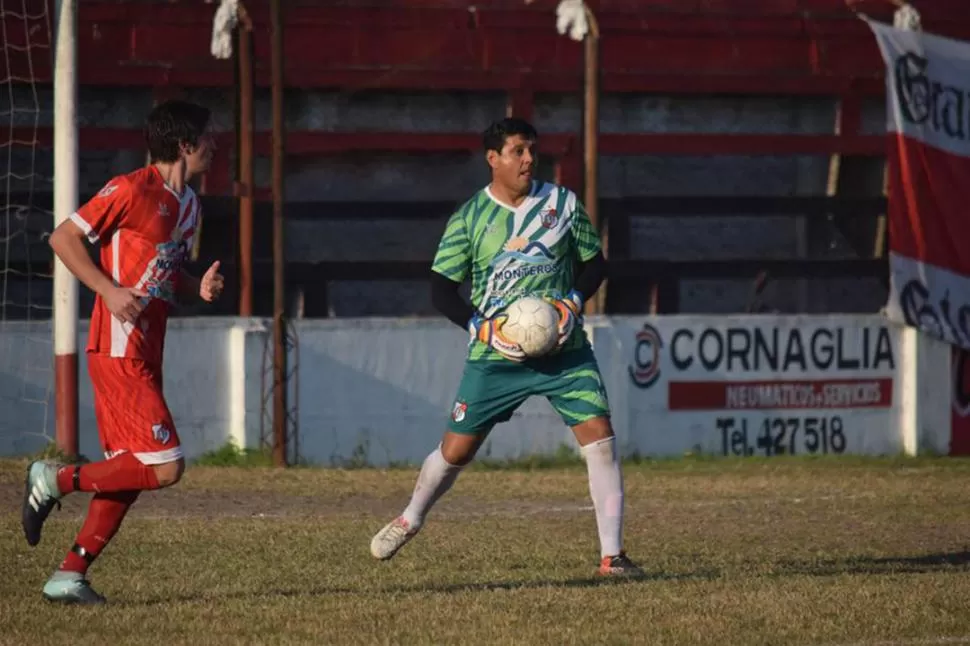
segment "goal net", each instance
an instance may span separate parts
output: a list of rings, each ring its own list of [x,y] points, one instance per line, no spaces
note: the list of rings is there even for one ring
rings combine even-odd
[[[34,453],[46,447],[54,438],[53,392],[54,384],[51,320],[52,308],[52,255],[46,241],[52,227],[53,160],[50,136],[53,111],[51,13],[55,0],[0,0],[0,412],[0,456]]]

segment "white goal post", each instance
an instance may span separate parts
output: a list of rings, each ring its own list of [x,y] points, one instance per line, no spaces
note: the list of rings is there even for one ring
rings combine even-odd
[[[54,187],[53,214],[55,227],[78,209],[79,172],[78,168],[77,85],[77,0],[55,0],[55,10],[53,87],[54,101]],[[57,449],[69,456],[77,456],[79,448],[78,435],[78,302],[79,288],[78,281],[55,255],[54,259],[52,324],[54,340],[55,404],[55,440]]]

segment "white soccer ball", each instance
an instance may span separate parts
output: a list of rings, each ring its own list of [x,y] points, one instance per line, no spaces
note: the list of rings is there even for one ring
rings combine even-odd
[[[530,357],[539,357],[548,353],[556,346],[558,339],[558,313],[555,307],[546,300],[530,296],[517,299],[506,309],[507,319],[501,330],[508,339],[520,345],[525,354]]]

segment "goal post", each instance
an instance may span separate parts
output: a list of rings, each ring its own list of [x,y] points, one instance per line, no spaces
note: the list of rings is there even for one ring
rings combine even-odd
[[[53,215],[55,227],[73,214],[78,207],[79,172],[78,167],[78,130],[76,117],[77,95],[77,0],[55,0],[54,58],[53,81],[54,107],[54,188]],[[78,421],[78,309],[79,287],[77,280],[54,254],[52,324],[54,340],[55,406],[55,442],[58,450],[70,458],[79,455]]]

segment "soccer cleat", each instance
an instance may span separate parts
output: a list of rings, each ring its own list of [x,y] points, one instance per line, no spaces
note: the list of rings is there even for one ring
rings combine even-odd
[[[628,558],[625,553],[621,552],[620,554],[612,556],[606,556],[601,559],[601,562],[597,573],[602,576],[639,578],[645,576],[645,572]]]
[[[43,597],[48,601],[56,603],[92,605],[105,603],[106,599],[92,588],[89,582],[79,573],[72,572],[58,571],[48,580],[43,589]]]
[[[40,542],[42,526],[55,505],[60,508],[60,493],[57,486],[56,476],[58,468],[62,465],[39,460],[33,462],[28,466],[22,507],[22,524],[26,540],[30,546],[35,546]]]
[[[419,528],[411,528],[408,522],[402,517],[398,517],[389,523],[374,536],[370,546],[371,554],[376,558],[382,560],[390,559],[408,542],[418,533]]]

